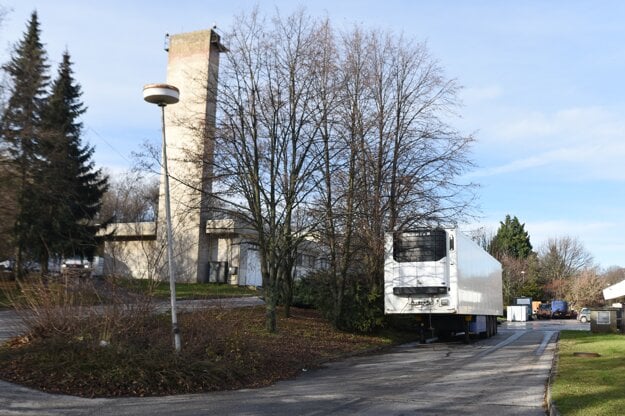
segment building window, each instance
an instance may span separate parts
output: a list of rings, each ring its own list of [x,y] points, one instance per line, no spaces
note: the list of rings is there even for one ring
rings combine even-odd
[[[610,323],[610,311],[597,311],[597,324],[605,325],[609,325]]]

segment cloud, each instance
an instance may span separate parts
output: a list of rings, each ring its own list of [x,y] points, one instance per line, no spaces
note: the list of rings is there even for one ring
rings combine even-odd
[[[495,128],[487,129],[483,134],[488,145],[485,149],[493,163],[467,175],[469,179],[521,172],[543,170],[556,178],[570,180],[595,180],[600,179],[625,181],[625,170],[622,165],[625,158],[625,115],[622,111],[612,110],[600,107],[564,109],[551,114],[539,113],[529,113],[506,122],[500,122]]]
[[[567,144],[598,139],[602,140],[622,138],[625,127],[625,120],[623,116],[623,111],[612,110],[607,108],[596,107],[579,107],[563,109],[550,114],[535,112],[527,113],[522,116],[500,121],[492,132],[500,139],[509,142],[528,141],[548,146]]]
[[[482,103],[482,102],[495,100],[503,96],[503,92],[502,88],[498,85],[487,85],[489,86],[477,87],[467,87],[462,90],[460,96],[465,103],[476,104]]]
[[[625,250],[625,245],[620,232],[614,232],[625,227],[625,222],[596,221],[552,220],[554,221],[527,221],[525,229],[529,232],[534,250],[538,250],[551,238],[568,236],[577,239],[594,258],[595,263],[603,267],[609,267],[615,265],[625,266],[625,259],[622,254]]]
[[[525,225],[525,229],[529,235],[534,251],[538,251],[550,238],[569,237],[577,239],[594,258],[595,263],[603,267],[608,267],[614,265],[625,265],[625,259],[622,254],[625,250],[625,243],[618,232],[614,233],[615,229],[625,229],[625,222],[597,221],[588,221],[568,219],[529,221],[519,218]],[[488,235],[495,235],[505,215],[500,213],[491,215],[479,223],[466,224],[461,226],[462,230],[470,236],[473,231],[481,230]]]

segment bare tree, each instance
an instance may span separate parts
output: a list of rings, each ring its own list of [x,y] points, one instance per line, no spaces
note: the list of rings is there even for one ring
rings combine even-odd
[[[601,306],[604,302],[602,290],[605,286],[603,279],[598,275],[596,269],[585,269],[574,276],[570,281],[568,285],[567,298],[573,309],[579,309],[586,306]]]
[[[457,182],[457,177],[472,164],[467,157],[472,138],[460,135],[444,121],[457,105],[455,81],[444,78],[441,68],[429,55],[425,45],[412,43],[404,38],[378,31],[366,31],[358,27],[336,36],[327,21],[318,35],[318,42],[325,44],[317,65],[317,91],[324,177],[319,186],[320,193],[317,211],[324,219],[318,232],[328,246],[335,321],[340,320],[344,292],[350,275],[359,277],[373,293],[380,291],[383,277],[384,235],[386,231],[434,223],[452,223],[467,214],[472,200],[471,185]]]
[[[503,271],[502,279],[503,289],[504,304],[512,305],[515,297],[530,297],[536,300],[542,299],[544,296],[543,290],[544,282],[541,281],[538,266],[538,260],[535,254],[522,258],[517,257],[510,254],[502,254],[499,259],[502,265]]]
[[[107,228],[110,235],[106,236],[104,255],[108,257],[107,268],[106,272],[116,276],[131,274],[131,269],[128,265],[133,264],[135,269],[140,271],[135,277],[155,281],[164,276],[163,264],[162,260],[165,248],[165,241],[159,241],[156,236],[150,234],[150,228],[155,233],[155,223],[158,210],[159,186],[158,178],[133,170],[116,176],[103,198],[103,207],[99,217],[104,221],[114,220]],[[129,232],[135,236],[133,241],[116,242],[116,234]]]
[[[214,160],[216,176],[220,179],[219,189],[214,189],[214,196],[222,202],[220,209],[237,216],[251,227],[257,235],[266,308],[266,329],[271,332],[276,331],[276,308],[280,282],[291,279],[290,270],[294,263],[297,244],[305,230],[295,228],[295,214],[303,208],[309,194],[313,191],[318,163],[313,155],[318,129],[313,117],[316,109],[313,104],[312,83],[314,56],[319,52],[316,40],[317,22],[306,17],[303,9],[285,18],[277,14],[269,25],[255,10],[251,14],[241,16],[236,20],[233,31],[228,36],[230,50],[222,74],[223,81],[220,87],[220,115]]]
[[[159,184],[157,177],[146,177],[143,173],[136,171],[129,171],[115,177],[103,198],[103,206],[99,216],[102,220],[107,220],[112,217],[116,223],[122,223],[154,221],[158,212]]]
[[[343,309],[343,294],[350,275],[356,277],[375,294],[382,287],[385,231],[430,223],[452,222],[467,214],[472,201],[471,186],[458,182],[457,178],[471,164],[467,157],[472,138],[459,134],[446,122],[457,106],[455,81],[445,78],[441,68],[429,55],[425,46],[390,34],[358,28],[337,34],[328,22],[307,18],[303,9],[285,17],[278,13],[268,22],[256,10],[238,18],[231,33],[227,35],[229,51],[220,74],[218,123],[212,171],[215,181],[212,191],[213,215],[234,215],[253,229],[257,237],[267,309],[266,329],[275,331],[275,307],[279,285],[286,287],[288,298],[297,247],[311,231],[327,246],[335,317],[339,318]]]
[[[552,238],[547,241],[539,251],[540,265],[541,273],[547,284],[546,291],[551,294],[554,298],[561,298],[565,295],[568,282],[577,274],[593,266],[593,259],[591,254],[587,252],[583,245],[575,238],[564,236],[565,237]]]
[[[623,268],[618,266],[614,266],[609,268],[605,271],[602,274],[603,283],[604,287],[612,285],[625,280],[625,268]]]

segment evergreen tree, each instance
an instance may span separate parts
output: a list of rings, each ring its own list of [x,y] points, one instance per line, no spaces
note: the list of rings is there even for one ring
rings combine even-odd
[[[510,256],[519,259],[526,259],[532,252],[532,247],[529,235],[524,228],[525,224],[521,224],[516,216],[512,218],[508,214],[504,222],[500,222],[500,226],[496,234],[491,243],[490,252],[492,255],[500,259],[504,256]]]
[[[46,53],[40,40],[40,28],[37,13],[33,12],[22,40],[15,45],[10,61],[2,67],[9,79],[8,100],[1,122],[1,147],[9,162],[5,165],[6,172],[12,177],[15,190],[15,202],[16,212],[14,222],[14,239],[16,246],[17,275],[22,275],[23,258],[27,250],[39,236],[32,224],[39,216],[36,206],[28,199],[38,192],[39,184],[34,179],[41,168],[41,134],[41,113],[46,101],[46,89],[49,83],[48,68]]]
[[[96,245],[96,232],[100,227],[93,222],[101,208],[103,195],[107,188],[107,179],[98,168],[96,171],[92,157],[95,148],[81,144],[82,124],[78,119],[86,110],[81,100],[82,93],[80,85],[74,81],[71,59],[69,53],[65,51],[57,76],[52,85],[51,92],[42,117],[44,158],[46,162],[46,169],[41,180],[47,183],[46,192],[41,194],[42,203],[47,204],[47,221],[40,224],[40,230],[45,236],[46,250],[65,256],[93,257]],[[42,251],[42,261],[47,251]]]

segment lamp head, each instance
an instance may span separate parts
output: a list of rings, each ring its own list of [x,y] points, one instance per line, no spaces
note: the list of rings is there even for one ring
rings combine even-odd
[[[167,84],[159,83],[161,84],[148,84],[143,87],[143,96],[145,101],[150,103],[159,105],[160,106],[164,106],[177,103],[179,100],[179,89],[171,85]]]

